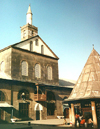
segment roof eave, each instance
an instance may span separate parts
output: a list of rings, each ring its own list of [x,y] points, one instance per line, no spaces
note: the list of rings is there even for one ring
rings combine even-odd
[[[69,99],[65,99],[63,102],[63,105],[65,103],[69,103],[74,102],[72,103],[78,102],[84,100],[89,100],[100,99],[100,96],[97,97],[95,96],[91,97],[87,97],[83,98]]]

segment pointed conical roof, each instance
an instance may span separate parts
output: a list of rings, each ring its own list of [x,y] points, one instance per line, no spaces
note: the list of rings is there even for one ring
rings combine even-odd
[[[32,13],[30,5],[29,6],[27,13],[27,14]]]
[[[71,93],[68,99],[69,101],[72,100],[86,99],[89,98],[87,99],[94,98],[100,98],[100,56],[97,51],[93,48],[93,49],[83,69],[77,81],[75,86],[74,87],[74,88]]]

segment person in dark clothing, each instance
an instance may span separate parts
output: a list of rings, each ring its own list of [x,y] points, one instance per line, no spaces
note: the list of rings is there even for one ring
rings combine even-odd
[[[66,110],[65,108],[63,113],[64,117],[64,124],[67,124],[66,117],[66,113],[67,115]]]
[[[75,124],[76,128],[78,125],[80,128],[80,122],[79,117],[80,117],[77,113],[75,116]]]

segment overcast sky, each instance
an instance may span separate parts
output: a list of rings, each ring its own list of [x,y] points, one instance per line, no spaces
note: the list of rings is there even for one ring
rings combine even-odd
[[[59,60],[59,77],[73,80],[77,80],[90,54],[93,48],[92,44],[94,44],[94,47],[99,54],[100,54],[100,0],[0,0],[0,49],[21,41],[21,35],[20,26],[22,26],[26,24],[26,15],[28,8],[29,4],[31,5],[31,9],[33,14],[33,25],[37,27],[38,27],[38,34],[60,59]]]

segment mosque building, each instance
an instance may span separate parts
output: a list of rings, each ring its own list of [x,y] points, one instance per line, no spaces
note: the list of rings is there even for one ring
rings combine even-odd
[[[65,86],[63,85],[59,85],[58,61],[59,59],[57,56],[49,47],[38,34],[38,28],[32,25],[32,13],[30,5],[29,6],[28,11],[26,15],[26,25],[22,26],[21,29],[21,41],[12,45],[9,46],[1,50],[0,51],[0,120],[6,121],[10,121],[12,119],[17,119],[26,120],[31,119],[36,120],[53,118],[57,118],[57,116],[62,116],[63,114],[63,108],[62,103],[63,99],[68,97],[75,83],[71,83]]]

